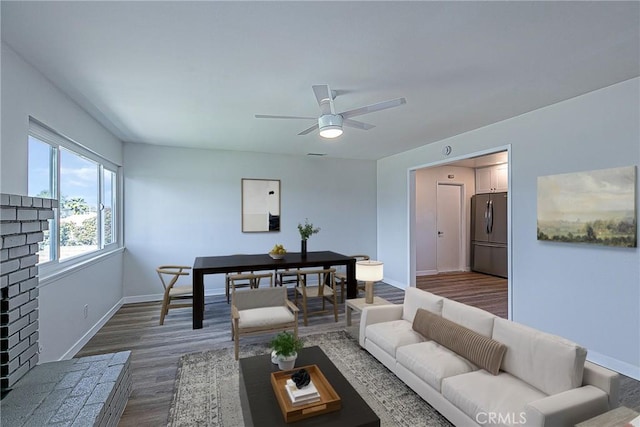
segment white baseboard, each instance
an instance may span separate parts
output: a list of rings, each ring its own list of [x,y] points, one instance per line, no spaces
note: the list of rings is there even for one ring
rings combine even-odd
[[[418,271],[416,272],[416,276],[422,276],[435,275],[439,274],[437,270],[424,270],[422,271]]]
[[[57,360],[66,360],[74,357],[89,341],[115,314],[124,304],[162,301],[163,297],[163,294],[154,294],[150,295],[145,295],[124,297],[119,301],[94,325],[66,352]],[[224,291],[213,290],[205,293],[205,296],[223,295]]]
[[[162,301],[163,297],[163,294],[154,294],[150,295],[142,295],[123,297],[123,304],[129,304],[138,303],[151,302]]]
[[[590,350],[589,349],[587,356],[587,360],[594,363],[615,371],[640,381],[640,366],[633,365]]]
[[[65,353],[57,360],[66,360],[71,358],[75,356],[88,342],[106,323],[123,305],[123,299],[121,299],[92,327]]]

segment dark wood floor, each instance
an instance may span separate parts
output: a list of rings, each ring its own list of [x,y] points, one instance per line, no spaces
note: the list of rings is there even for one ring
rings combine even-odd
[[[444,274],[425,276],[418,276],[416,284],[418,288],[466,304],[477,307],[504,318],[508,318],[508,280],[503,278],[472,272],[457,272]]]
[[[157,426],[166,425],[173,393],[179,358],[185,354],[232,346],[230,327],[230,310],[224,296],[206,297],[204,329],[192,330],[191,309],[175,309],[170,311],[163,326],[159,326],[160,303],[129,304],[122,307],[116,313],[83,348],[76,357],[127,350],[132,350],[133,390],[119,426]],[[463,273],[421,277],[418,281],[418,286],[438,294],[485,309],[506,318],[506,280],[475,274]],[[335,323],[331,315],[309,317],[309,327],[300,326],[300,336],[345,328],[344,306],[339,304],[339,322]],[[375,294],[395,303],[403,303],[404,291],[385,284],[376,284]],[[270,335],[243,338],[243,342],[269,342]],[[636,393],[640,389],[634,381]],[[290,300],[294,299],[290,289]],[[464,286],[459,282],[468,282]]]

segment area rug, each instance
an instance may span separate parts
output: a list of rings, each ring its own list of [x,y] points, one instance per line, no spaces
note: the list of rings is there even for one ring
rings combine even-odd
[[[412,427],[417,426],[442,427],[452,425],[393,374],[367,352],[361,349],[357,342],[344,330],[304,336],[306,346],[318,345],[332,361],[354,388],[381,419],[381,425],[387,427],[403,426]],[[176,381],[173,401],[170,410],[168,427],[192,426],[211,427],[240,427],[244,425],[239,397],[239,372],[238,363],[234,358],[232,348],[223,348],[204,352],[185,355],[180,360]],[[240,347],[240,358],[269,353],[265,344],[249,344]]]

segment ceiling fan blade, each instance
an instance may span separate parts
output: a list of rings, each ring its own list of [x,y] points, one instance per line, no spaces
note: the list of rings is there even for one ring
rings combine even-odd
[[[255,118],[259,118],[280,119],[304,119],[317,120],[317,117],[294,116],[271,115],[263,115],[257,114],[256,113]]]
[[[305,135],[310,133],[313,131],[318,129],[319,127],[318,123],[317,123],[312,126],[304,130],[297,135]]]
[[[332,99],[330,91],[329,85],[325,84],[323,85],[313,85],[312,88],[313,90],[319,106],[322,102],[323,101],[328,99]]]
[[[313,85],[312,88],[314,92],[316,99],[321,110],[322,115],[329,114],[335,114],[334,104],[333,101],[335,94],[331,90],[328,84],[323,85]]]
[[[343,125],[346,126],[363,130],[368,130],[373,128],[376,126],[366,123],[350,119],[343,119]]]
[[[365,114],[399,106],[407,103],[405,98],[399,98],[394,100],[384,101],[379,103],[373,104],[344,112],[339,114],[345,119]]]

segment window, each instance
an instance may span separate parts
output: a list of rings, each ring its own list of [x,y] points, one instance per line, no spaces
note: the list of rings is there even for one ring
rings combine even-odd
[[[49,230],[45,231],[45,238],[39,249],[39,264],[54,264],[76,259],[83,260],[96,254],[103,250],[117,247],[118,237],[116,216],[118,203],[117,190],[118,167],[102,158],[34,121],[30,121],[29,139],[28,192],[30,196],[57,199],[59,206],[55,213],[55,218],[49,221]]]

